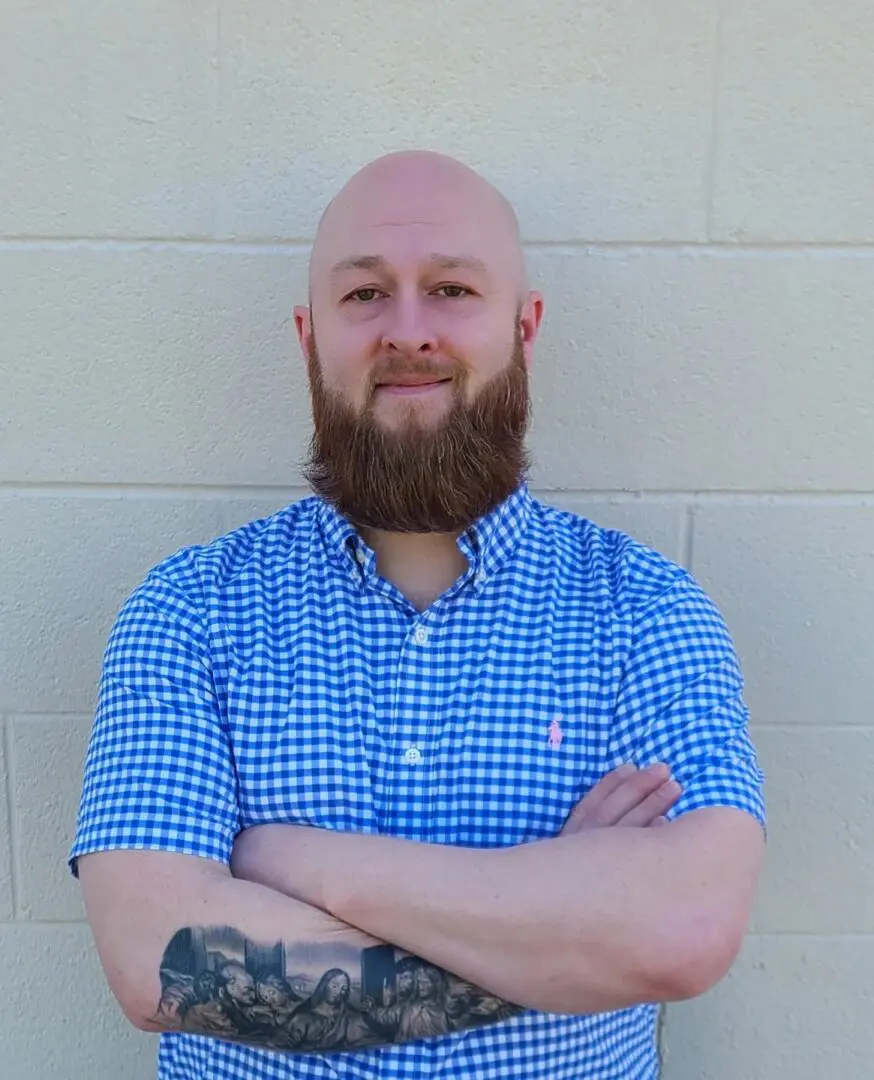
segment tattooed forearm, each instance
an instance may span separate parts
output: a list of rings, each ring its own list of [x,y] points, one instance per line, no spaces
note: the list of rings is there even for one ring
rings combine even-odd
[[[165,952],[160,973],[162,994],[152,1021],[160,1027],[240,1041],[274,1050],[324,1053],[400,1043],[460,1031],[516,1016],[522,1009],[420,959],[386,944],[362,949],[349,945],[312,943],[259,945],[229,927],[186,928],[175,933]]]

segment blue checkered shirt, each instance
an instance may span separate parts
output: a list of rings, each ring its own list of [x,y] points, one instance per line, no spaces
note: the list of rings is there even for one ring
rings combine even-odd
[[[741,808],[764,823],[762,777],[748,734],[741,676],[728,633],[713,604],[685,571],[624,535],[538,502],[524,485],[457,541],[470,567],[433,605],[420,613],[376,569],[374,554],[344,519],[325,502],[312,496],[205,545],[182,549],[152,570],[121,611],[107,648],[71,864],[83,853],[120,847],[188,853],[228,863],[235,835],[243,828],[267,822],[288,822],[483,848],[514,845],[557,834],[582,795],[621,762],[668,762],[684,789],[674,815],[716,805]],[[175,1032],[160,1036],[159,1080],[399,1080],[405,1078],[556,1080],[646,1080],[658,1076],[655,1006],[641,1006],[598,1015],[572,1016],[528,1012],[492,1026],[405,1045],[328,1055],[288,1055]],[[544,883],[543,912],[550,908],[548,883]]]

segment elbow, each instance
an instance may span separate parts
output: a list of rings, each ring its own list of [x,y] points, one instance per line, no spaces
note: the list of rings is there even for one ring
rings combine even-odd
[[[158,1022],[154,1002],[147,1002],[141,988],[134,985],[131,979],[119,973],[115,973],[107,979],[109,987],[122,1014],[131,1025],[138,1030],[150,1033],[155,1033],[165,1030],[165,1026]]]
[[[704,994],[727,974],[742,947],[745,927],[735,924],[699,923],[695,929],[690,921],[681,925],[679,920],[670,927],[649,925],[638,935],[627,935],[621,948],[590,947],[587,958],[566,968],[527,996],[509,996],[523,1006],[548,1012],[583,1014],[621,1009],[646,1004],[657,1004],[688,1000]]]
[[[133,988],[125,987],[116,988],[111,986],[113,994],[124,1017],[137,1030],[153,1033],[162,1029],[154,1021],[149,1019],[150,1012],[154,1014],[154,1009],[150,1010],[144,1007],[142,997],[134,992]]]
[[[687,920],[664,938],[668,944],[661,952],[656,970],[651,973],[651,988],[650,1000],[660,1002],[682,1001],[697,997],[707,992],[728,973],[742,948],[746,927],[745,921],[734,918],[715,919],[711,916]]]

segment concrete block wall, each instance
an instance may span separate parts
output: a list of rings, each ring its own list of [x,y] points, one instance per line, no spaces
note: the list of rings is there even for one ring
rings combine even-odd
[[[303,298],[308,244],[321,206],[351,170],[387,149],[425,145],[459,155],[498,183],[520,210],[533,277],[547,295],[547,322],[534,373],[536,489],[542,496],[629,531],[691,567],[724,609],[746,667],[756,742],[769,778],[770,854],[749,940],[732,974],[702,999],[666,1009],[661,1032],[665,1080],[863,1080],[874,1056],[874,786],[874,307],[874,7],[866,0],[485,0],[436,4],[206,0],[120,5],[103,0],[0,2],[0,954],[16,988],[0,1020],[3,1080],[146,1080],[154,1074],[154,1040],[126,1028],[104,985],[77,889],[64,872],[102,648],[116,610],[150,565],[184,543],[205,541],[302,494],[298,466],[308,433],[308,400],[290,323],[291,304]]]

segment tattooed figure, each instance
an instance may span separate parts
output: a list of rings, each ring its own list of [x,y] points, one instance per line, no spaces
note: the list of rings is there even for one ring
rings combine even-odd
[[[213,988],[210,996],[196,1001],[186,1012],[183,1022],[185,1030],[204,1030],[216,1033],[237,1033],[254,1034],[258,1029],[258,1023],[252,1012],[257,1000],[254,979],[242,964],[228,962],[216,973],[206,973],[199,981],[204,988]]]
[[[285,1028],[301,1000],[294,994],[287,980],[278,975],[270,973],[258,980],[256,986],[257,1004],[252,1007],[251,1014],[267,1029]]]
[[[343,969],[335,968],[327,971],[322,977],[312,995],[296,1009],[288,1025],[289,1044],[294,1048],[304,1045],[328,1050],[369,1045],[380,1041],[379,1034],[369,1022],[365,1014],[352,1006],[350,1002],[351,979]]]
[[[448,985],[445,975],[441,970],[430,964],[419,962],[415,968],[411,995],[401,1012],[398,1035],[404,1041],[436,1036],[446,1033],[450,1028],[447,1011],[448,997]]]
[[[394,1038],[400,1028],[401,1018],[413,995],[415,972],[418,962],[414,957],[403,957],[395,966],[395,987],[393,992],[388,986],[384,987],[382,1004],[365,1001],[364,1006],[370,1019]]]
[[[510,1019],[521,1011],[518,1007],[483,989],[460,979],[456,979],[451,989],[447,1005],[447,1016],[451,1030],[461,1030],[468,1027],[479,1018],[479,1023],[488,1023],[492,1021]]]

